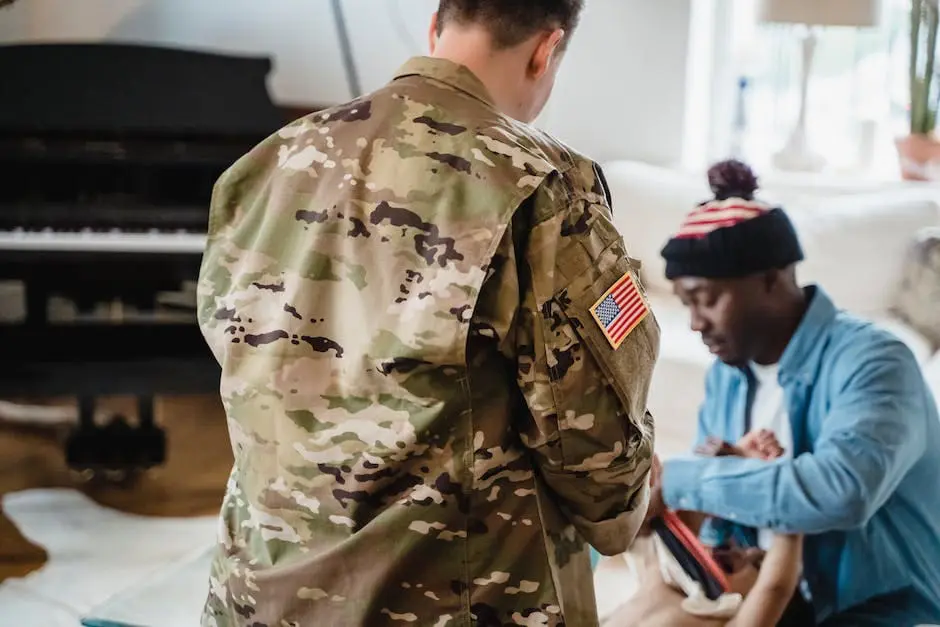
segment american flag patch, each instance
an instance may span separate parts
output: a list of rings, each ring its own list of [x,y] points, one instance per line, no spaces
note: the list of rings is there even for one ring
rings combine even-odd
[[[614,350],[618,349],[623,342],[629,335],[643,320],[649,312],[649,306],[639,289],[631,272],[626,272],[589,310]]]

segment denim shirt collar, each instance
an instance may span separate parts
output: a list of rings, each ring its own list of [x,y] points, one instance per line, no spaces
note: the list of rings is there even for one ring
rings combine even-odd
[[[820,286],[811,285],[804,288],[809,305],[796,331],[787,346],[780,360],[780,379],[797,379],[808,385],[813,382],[819,369],[822,352],[822,339],[831,323],[835,320],[838,310],[829,296]]]

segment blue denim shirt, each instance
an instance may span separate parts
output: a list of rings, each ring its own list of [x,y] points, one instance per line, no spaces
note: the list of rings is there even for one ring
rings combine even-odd
[[[738,458],[679,458],[664,462],[663,497],[669,508],[700,511],[724,520],[738,537],[753,536],[754,529],[767,528],[786,533],[805,533],[804,576],[820,622],[832,618],[832,624],[906,626],[924,622],[940,622],[940,419],[935,401],[910,350],[896,337],[837,309],[820,287],[805,288],[811,304],[779,363],[779,381],[784,390],[794,437],[794,458],[769,462]],[[711,435],[734,442],[746,433],[753,388],[750,371],[716,362],[706,377],[706,397],[699,415],[698,442]]]

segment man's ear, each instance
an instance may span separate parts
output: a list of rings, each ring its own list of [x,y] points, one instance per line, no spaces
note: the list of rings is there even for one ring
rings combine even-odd
[[[430,54],[434,55],[438,39],[438,24],[439,16],[437,11],[432,14],[428,35],[428,45]]]
[[[564,39],[565,31],[559,28],[547,33],[541,34],[531,57],[528,70],[529,76],[532,80],[539,80],[549,70],[557,55],[561,54],[561,44]]]
[[[777,269],[771,269],[764,273],[762,282],[766,292],[771,292],[781,285],[783,278],[782,270]]]

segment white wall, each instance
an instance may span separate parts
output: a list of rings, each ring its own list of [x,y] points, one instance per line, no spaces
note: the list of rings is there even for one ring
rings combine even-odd
[[[583,22],[572,43],[545,121],[545,127],[597,159],[631,158],[658,163],[673,163],[681,160],[685,118],[687,54],[692,0],[588,0]]]
[[[632,158],[661,163],[676,163],[682,156],[687,81],[686,76],[691,0],[588,0],[586,13],[559,78],[555,96],[538,123],[596,159]],[[153,0],[22,0],[0,14],[0,41],[115,41],[157,43],[196,48],[271,55],[276,65],[269,84],[275,100],[295,104],[340,102],[349,96],[329,0]],[[343,0],[362,85],[366,91],[382,85],[407,57],[425,52],[428,19],[437,0]]]

